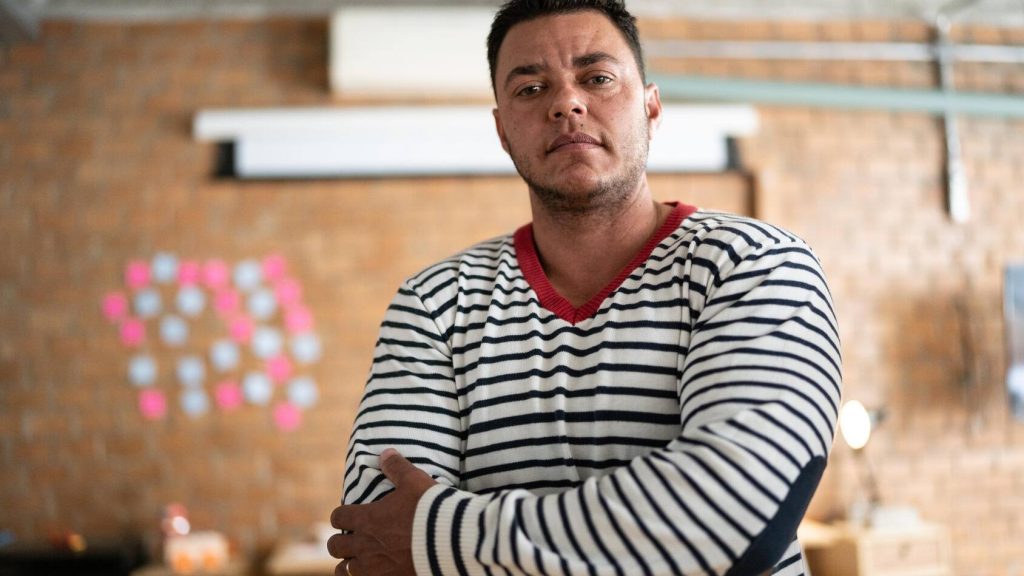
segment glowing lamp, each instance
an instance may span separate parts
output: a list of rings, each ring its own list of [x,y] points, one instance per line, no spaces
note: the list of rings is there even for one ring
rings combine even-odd
[[[847,402],[842,406],[839,417],[840,429],[845,442],[854,450],[858,451],[864,448],[870,439],[872,428],[872,418],[861,402],[854,400]]]

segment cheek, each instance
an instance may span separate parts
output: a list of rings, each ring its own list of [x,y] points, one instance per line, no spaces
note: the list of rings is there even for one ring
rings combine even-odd
[[[513,121],[513,122],[505,126],[505,136],[506,144],[518,149],[528,145],[533,139],[530,135],[527,126],[521,123]]]

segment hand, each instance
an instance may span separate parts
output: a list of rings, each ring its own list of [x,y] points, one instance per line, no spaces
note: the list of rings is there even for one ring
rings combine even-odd
[[[391,447],[380,454],[381,470],[395,486],[395,490],[376,502],[362,505],[344,505],[337,508],[331,514],[332,527],[348,532],[331,536],[326,545],[332,557],[344,559],[335,569],[335,576],[413,576],[415,572],[411,550],[412,527],[417,505],[423,494],[436,483],[430,476],[415,466]]]

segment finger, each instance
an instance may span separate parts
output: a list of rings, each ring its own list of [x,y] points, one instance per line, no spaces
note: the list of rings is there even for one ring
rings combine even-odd
[[[351,565],[352,560],[348,559],[338,563],[336,567],[334,572],[335,576],[355,576],[355,572]]]
[[[383,451],[380,456],[380,462],[381,470],[385,475],[396,487],[401,486],[417,481],[430,480],[430,476],[410,462],[396,450],[392,448],[388,448]]]
[[[345,505],[337,507],[332,511],[331,518],[331,524],[335,529],[355,531],[366,528],[370,511],[369,508],[374,504],[366,504],[364,505]]]
[[[356,534],[334,534],[328,539],[327,546],[327,550],[332,557],[341,559],[350,558],[358,555],[357,548]]]

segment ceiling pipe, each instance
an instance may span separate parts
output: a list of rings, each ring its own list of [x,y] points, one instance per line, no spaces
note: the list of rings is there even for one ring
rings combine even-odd
[[[953,222],[962,223],[969,221],[971,211],[970,207],[968,182],[962,156],[959,126],[956,113],[947,108],[943,114],[946,155],[946,172],[947,208]],[[953,66],[954,59],[951,53],[952,44],[950,34],[953,20],[957,14],[976,5],[980,0],[954,0],[941,7],[936,16],[934,27],[936,37],[935,42],[941,91],[947,98],[956,95]]]
[[[940,90],[902,89],[851,86],[835,84],[748,80],[744,79],[665,74],[652,72],[647,76],[659,86],[661,95],[668,100],[683,101],[723,101],[759,104],[902,111],[941,115],[947,112],[975,116],[1024,119],[1024,97],[985,93],[956,92],[948,94]]]
[[[644,45],[645,56],[652,58],[764,60],[930,62],[939,58],[935,44],[888,42],[739,41],[649,40]],[[1005,63],[1011,64],[1024,63],[1024,46],[975,44],[948,46],[948,55],[953,61],[970,62]]]

